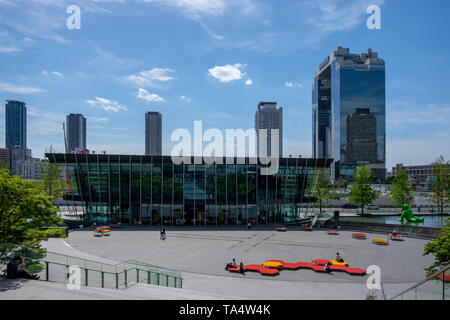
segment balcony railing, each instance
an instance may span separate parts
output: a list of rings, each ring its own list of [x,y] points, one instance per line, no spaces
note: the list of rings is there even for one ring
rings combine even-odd
[[[39,259],[22,256],[25,261],[25,270],[31,273],[38,273],[40,280],[61,283],[65,283],[71,285],[78,284],[81,286],[115,289],[124,289],[140,283],[175,288],[182,288],[183,280],[180,272],[160,268],[144,263],[132,260],[113,265],[59,254],[50,252],[47,252],[44,258]],[[71,270],[80,270],[71,274]],[[33,266],[32,271],[26,266]]]
[[[392,298],[392,300],[450,300],[450,264],[447,267],[435,273],[435,274],[420,282],[414,286],[397,295]]]

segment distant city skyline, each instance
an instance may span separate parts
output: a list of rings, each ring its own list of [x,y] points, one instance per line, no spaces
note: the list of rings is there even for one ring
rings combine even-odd
[[[66,9],[73,1],[0,1],[0,96],[3,100],[19,100],[27,103],[27,147],[32,149],[35,157],[43,157],[50,144],[58,151],[64,152],[63,124],[68,113],[81,113],[88,119],[88,148],[98,153],[145,154],[145,111],[150,110],[161,113],[165,119],[162,134],[163,154],[169,154],[174,144],[170,140],[171,133],[178,128],[192,129],[195,120],[202,120],[204,129],[217,128],[221,130],[253,127],[255,107],[259,101],[277,101],[283,108],[283,156],[291,154],[310,157],[312,152],[311,101],[311,87],[315,69],[338,45],[361,53],[372,47],[386,60],[386,167],[391,168],[397,163],[408,165],[429,164],[441,154],[450,159],[448,144],[450,140],[450,93],[447,87],[450,80],[450,60],[441,58],[450,55],[450,43],[442,40],[443,31],[447,30],[448,1],[438,0],[431,6],[417,0],[405,4],[390,0],[362,0],[282,1],[231,1],[216,0],[217,6],[195,6],[193,2],[163,1],[77,1],[82,11],[81,30],[69,30],[66,26]],[[381,5],[381,30],[369,30],[366,25],[368,4]],[[5,132],[5,106],[3,102],[0,106],[0,136]]]

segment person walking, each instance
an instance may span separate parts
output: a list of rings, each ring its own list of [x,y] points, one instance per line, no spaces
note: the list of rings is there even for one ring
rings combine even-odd
[[[166,238],[166,231],[164,226],[162,226],[160,232],[160,238],[161,240],[165,240]]]

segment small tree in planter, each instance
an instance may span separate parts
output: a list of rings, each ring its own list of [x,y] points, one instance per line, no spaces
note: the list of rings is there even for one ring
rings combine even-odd
[[[350,203],[357,205],[361,208],[361,213],[363,216],[365,206],[370,204],[380,196],[371,186],[373,179],[373,172],[369,169],[363,165],[356,169],[354,176],[354,180],[351,190]]]

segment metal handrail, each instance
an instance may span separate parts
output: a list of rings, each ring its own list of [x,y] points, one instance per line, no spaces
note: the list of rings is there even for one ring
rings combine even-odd
[[[393,300],[399,297],[408,292],[413,290],[427,282],[437,277],[438,275],[443,274],[444,274],[444,278],[443,281],[445,284],[445,272],[450,269],[450,264],[444,268],[438,271],[431,276],[430,276],[411,287],[398,294],[390,299],[391,300]]]
[[[46,281],[50,281],[49,270],[49,265],[56,265],[68,268],[75,265],[86,272],[102,272],[102,288],[104,287],[104,283],[103,279],[105,274],[115,275],[116,279],[116,288],[119,289],[118,280],[119,275],[123,273],[125,274],[125,287],[129,287],[127,279],[127,272],[136,270],[136,283],[142,283],[139,278],[139,271],[146,272],[148,277],[147,280],[147,284],[150,284],[150,277],[152,273],[157,275],[158,278],[157,285],[160,285],[160,280],[161,276],[166,277],[166,285],[169,286],[169,278],[173,278],[175,282],[175,288],[178,288],[177,284],[178,283],[180,284],[179,288],[182,288],[183,279],[178,271],[164,269],[140,262],[132,260],[127,261],[113,265],[75,257],[60,254],[51,252],[47,252],[55,255],[64,257],[68,262],[70,258],[74,259],[84,261],[84,266],[81,266],[74,264],[58,262],[53,261],[49,261],[48,256],[44,259],[40,259],[22,256],[25,259],[34,262],[42,263],[46,265]],[[86,266],[90,263],[100,264],[100,269],[90,268]],[[109,266],[115,270],[113,271],[105,270],[104,266]],[[118,272],[118,266],[122,267],[124,268]],[[84,286],[88,286],[87,280]],[[66,277],[69,277],[68,272]],[[149,270],[151,269],[157,269],[155,270]]]

